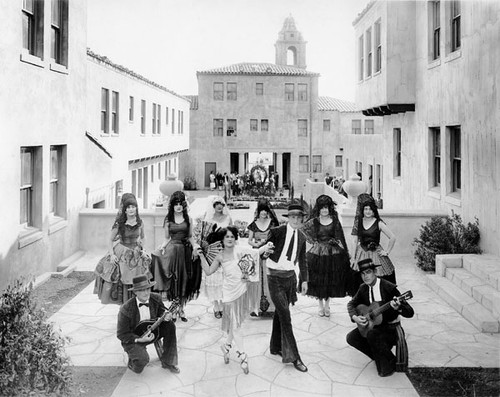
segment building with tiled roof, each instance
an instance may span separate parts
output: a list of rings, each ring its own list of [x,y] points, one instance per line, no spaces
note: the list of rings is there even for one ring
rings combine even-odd
[[[181,177],[191,176],[195,178],[199,187],[209,187],[209,172],[234,172],[242,174],[250,170],[259,161],[271,172],[278,172],[279,186],[302,186],[307,178],[322,179],[326,172],[339,175],[343,173],[342,133],[351,133],[352,120],[360,121],[365,118],[357,110],[353,103],[329,97],[319,97],[318,86],[319,73],[308,71],[306,67],[306,42],[297,28],[293,17],[289,16],[285,21],[275,44],[276,63],[244,62],[197,72],[198,86],[198,97],[191,96],[190,139],[190,152],[182,154]]]

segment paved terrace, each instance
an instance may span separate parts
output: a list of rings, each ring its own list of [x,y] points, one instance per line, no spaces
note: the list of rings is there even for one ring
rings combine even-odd
[[[379,378],[373,361],[345,343],[345,335],[353,328],[346,311],[347,298],[331,300],[331,318],[317,317],[317,302],[310,298],[299,295],[299,300],[292,310],[293,325],[302,359],[309,369],[308,373],[300,373],[290,364],[282,364],[280,358],[269,354],[269,340],[272,322],[270,318],[248,318],[243,325],[250,370],[248,375],[243,374],[234,355],[229,364],[225,366],[219,346],[222,340],[220,321],[213,316],[211,303],[202,297],[189,303],[186,309],[188,323],[177,322],[180,374],[176,375],[162,368],[153,346],[149,347],[151,361],[140,376],[127,369],[112,396],[222,396],[288,396],[363,396],[370,397],[385,396],[419,396],[404,373],[396,373],[388,378]],[[412,290],[414,297],[411,302],[416,314],[414,318],[402,320],[407,335],[410,367],[500,367],[500,335],[481,333],[436,294],[426,285],[424,273],[414,265],[413,258],[409,257],[394,258],[400,291]],[[92,283],[50,319],[60,327],[64,335],[72,337],[67,352],[74,366],[126,366],[127,359],[116,336],[116,320],[119,307],[115,305],[102,305],[93,293]],[[77,270],[93,270],[103,252],[88,252],[75,263]],[[244,214],[240,212],[237,219],[252,220],[253,207]],[[205,207],[207,199],[199,198],[192,205]]]

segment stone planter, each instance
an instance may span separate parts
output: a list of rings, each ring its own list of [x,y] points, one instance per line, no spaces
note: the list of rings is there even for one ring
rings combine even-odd
[[[360,179],[360,178],[357,174],[353,174],[342,186],[344,190],[348,195],[349,200],[346,205],[347,208],[356,208],[357,201],[357,197],[362,193],[366,193],[368,190],[368,185]]]

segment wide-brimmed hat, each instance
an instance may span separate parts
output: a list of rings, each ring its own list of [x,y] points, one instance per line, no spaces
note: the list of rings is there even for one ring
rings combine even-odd
[[[145,289],[150,288],[156,284],[156,282],[154,281],[149,281],[147,276],[145,275],[141,275],[133,278],[133,287],[127,290],[132,291],[142,290]]]
[[[299,204],[291,204],[288,206],[287,213],[282,215],[284,217],[288,217],[291,215],[305,215],[305,212],[303,207]]]
[[[359,272],[362,272],[369,269],[375,270],[376,266],[377,267],[382,265],[376,264],[374,263],[372,259],[368,258],[362,260],[357,263],[358,264]]]

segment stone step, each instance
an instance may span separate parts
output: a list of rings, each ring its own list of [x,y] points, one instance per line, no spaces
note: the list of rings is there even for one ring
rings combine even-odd
[[[481,279],[483,279],[499,292],[500,290],[500,258],[492,255],[478,255],[473,254],[469,255],[463,255],[462,262],[462,267]]]
[[[52,277],[58,277],[60,278],[65,277],[73,271],[75,267],[75,262],[83,256],[84,256],[85,252],[86,251],[80,250],[79,250],[58,264],[57,268],[57,272],[52,273]]]
[[[493,314],[474,299],[474,298],[463,291],[451,281],[438,275],[426,275],[427,285],[434,291],[459,313],[476,327],[480,332],[495,333],[500,332],[500,324]]]
[[[484,279],[479,278],[469,271],[464,268],[446,268],[446,278],[451,281],[463,291],[473,298],[493,314],[495,318],[500,319],[500,292],[493,287]]]

